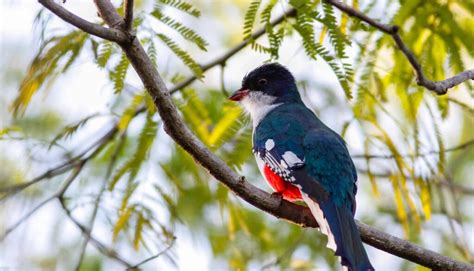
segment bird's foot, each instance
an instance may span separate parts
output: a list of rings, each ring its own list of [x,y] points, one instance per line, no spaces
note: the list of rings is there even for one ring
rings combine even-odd
[[[271,198],[273,198],[277,200],[278,200],[279,204],[280,205],[283,200],[283,196],[282,193],[278,192],[274,192],[271,194]]]

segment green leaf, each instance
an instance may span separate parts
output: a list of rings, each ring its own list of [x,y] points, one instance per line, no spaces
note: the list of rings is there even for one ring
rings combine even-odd
[[[177,45],[174,41],[165,35],[160,33],[156,35],[172,50],[174,54],[180,58],[183,62],[196,76],[196,77],[201,78],[203,77],[203,73],[202,69],[198,63],[184,50]]]
[[[118,220],[117,221],[114,226],[113,231],[113,239],[114,243],[116,241],[119,234],[125,227],[129,220],[134,210],[133,207],[129,207],[124,210],[120,211]]]
[[[107,64],[112,54],[113,50],[113,43],[109,41],[103,41],[99,46],[99,51],[98,56],[96,61],[99,66],[99,67],[104,68]]]
[[[410,229],[408,221],[408,217],[404,207],[402,195],[400,188],[399,180],[397,176],[398,175],[391,175],[390,178],[391,181],[395,199],[397,216],[403,227],[404,233],[407,239],[410,235]]]
[[[88,36],[83,31],[74,31],[62,36],[56,36],[44,42],[39,51],[30,65],[26,74],[22,81],[19,89],[19,93],[10,107],[14,115],[23,114],[31,100],[33,96],[41,87],[50,85],[59,74],[68,70],[78,57],[81,50]],[[67,58],[65,63],[59,61]]]
[[[240,118],[242,114],[241,108],[234,106],[228,106],[223,108],[223,112],[226,112],[223,116],[215,125],[207,140],[208,145],[213,147],[213,149],[217,148],[236,134],[236,133],[241,126]]]
[[[367,173],[369,180],[371,184],[372,190],[374,194],[375,197],[380,197],[380,192],[379,192],[377,183],[376,179],[371,170],[370,162],[370,158],[369,160],[367,156],[365,160],[366,161]],[[366,138],[364,145],[364,151],[366,155],[368,155],[370,150],[369,145],[370,141],[367,139]]]
[[[148,158],[149,152],[154,142],[156,135],[158,126],[156,122],[152,119],[153,113],[148,112],[145,124],[138,138],[138,143],[134,153],[131,158],[124,163],[116,172],[111,181],[109,185],[109,190],[113,190],[118,181],[127,173],[129,173],[128,184],[132,183],[138,174],[141,166],[144,161]]]
[[[145,96],[141,93],[140,93],[136,95],[135,95],[132,100],[130,104],[125,109],[118,123],[118,126],[119,130],[123,132],[127,129],[130,122],[133,118],[135,115],[138,108],[143,102]]]
[[[116,93],[120,93],[123,89],[124,87],[124,83],[128,68],[130,64],[130,63],[125,53],[122,53],[120,60],[114,68],[110,73],[109,75],[111,80],[113,81],[115,94]]]
[[[194,7],[192,4],[179,0],[158,0],[160,3],[165,5],[170,6],[186,13],[195,17],[200,17],[201,14],[199,10],[195,8]]]
[[[198,34],[193,30],[175,19],[172,18],[163,14],[159,9],[155,9],[151,14],[160,21],[176,31],[184,38],[189,41],[193,43],[197,46],[203,51],[207,51],[206,47],[208,46],[208,43]]]
[[[431,194],[429,188],[429,183],[425,181],[424,181],[420,178],[419,182],[421,187],[420,196],[423,210],[424,214],[426,220],[430,220],[432,211],[431,208]]]
[[[91,119],[97,116],[99,114],[92,114],[80,120],[75,123],[65,126],[53,139],[50,143],[49,148],[50,148],[58,142],[56,141],[58,141],[62,139],[67,139],[77,132],[80,128],[81,128]]]
[[[320,16],[316,16],[315,18],[323,23],[327,27],[327,31],[331,42],[335,50],[337,57],[341,59],[347,58],[345,51],[346,45],[350,45],[350,42],[346,36],[342,33],[340,28],[337,23],[337,20],[334,14],[333,6],[325,2],[322,2],[323,9],[325,17],[321,18]]]
[[[138,215],[137,221],[135,227],[135,231],[134,235],[133,244],[134,249],[138,251],[139,247],[143,237],[143,227],[146,223],[146,219],[145,218],[141,212],[139,212]]]
[[[244,18],[244,22],[243,39],[247,40],[251,39],[251,37],[253,30],[254,24],[256,20],[258,10],[261,3],[261,0],[253,0],[250,4]]]

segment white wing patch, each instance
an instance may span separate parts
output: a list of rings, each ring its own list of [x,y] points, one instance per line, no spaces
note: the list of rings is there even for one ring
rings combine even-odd
[[[273,139],[268,139],[265,143],[265,147],[267,151],[269,151],[273,149],[275,145],[275,141],[274,143]]]
[[[302,192],[302,197],[304,201],[308,206],[310,208],[311,212],[319,225],[320,229],[320,231],[328,237],[328,240],[327,247],[335,251],[337,247],[333,233],[332,233],[327,220],[324,216],[324,215],[318,203],[312,200],[307,194],[303,193]]]
[[[263,158],[260,152],[254,150],[254,154],[256,157],[257,163],[259,166],[260,170],[263,176],[263,166],[266,165],[274,172],[281,177],[286,181],[287,181],[294,184],[295,180],[295,179],[292,175],[290,170],[289,170],[287,165],[283,166],[283,164],[278,162],[276,158],[268,151],[265,151],[265,156],[264,154]],[[271,146],[273,149],[274,145],[274,143],[272,139],[269,143],[268,139],[265,144]],[[261,161],[263,161],[263,165],[260,165]],[[270,143],[273,142],[273,144]]]
[[[301,160],[301,159],[297,157],[297,155],[290,151],[286,151],[282,156],[283,160],[281,161],[282,165],[284,161],[288,167],[294,167],[292,166],[301,165],[305,163]]]

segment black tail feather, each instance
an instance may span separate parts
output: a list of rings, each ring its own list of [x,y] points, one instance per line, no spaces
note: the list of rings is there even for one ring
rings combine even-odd
[[[341,257],[341,264],[346,267],[351,271],[370,271],[375,270],[369,260],[363,245],[350,208],[336,206],[330,199],[318,203],[309,197],[305,196],[304,199],[310,208],[320,227],[322,232],[328,236],[328,247],[334,249],[334,242],[335,244],[335,254]]]
[[[347,266],[349,270],[356,271],[361,271],[374,270],[374,269],[369,260],[361,239],[351,211],[343,206],[339,207],[334,204],[330,199],[320,205],[327,220],[337,246],[336,255],[341,257],[341,261],[342,265]]]

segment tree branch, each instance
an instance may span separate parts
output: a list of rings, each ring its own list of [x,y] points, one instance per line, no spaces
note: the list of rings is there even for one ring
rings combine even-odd
[[[90,159],[92,155],[93,155],[97,152],[95,151],[83,159],[84,156],[95,148],[97,149],[103,146],[113,138],[118,131],[119,120],[117,120],[113,126],[102,136],[95,142],[88,147],[82,152],[61,164],[43,173],[38,176],[27,182],[22,183],[6,187],[0,187],[0,193],[6,194],[0,198],[0,203],[6,199],[22,191],[30,186],[35,184],[43,180],[51,178],[62,174],[69,171],[73,168],[84,159]],[[134,117],[146,111],[146,107],[144,106],[137,109],[134,113]]]
[[[100,203],[102,199],[102,195],[103,195],[107,187],[108,182],[110,178],[120,152],[122,150],[125,143],[126,135],[126,130],[120,136],[119,142],[116,148],[113,153],[109,164],[107,170],[105,177],[102,182],[98,193],[95,199],[92,214],[90,218],[89,225],[86,229],[89,231],[84,232],[84,238],[80,252],[80,254],[75,270],[80,270],[87,246],[89,242],[90,238],[98,212]],[[117,124],[115,127],[117,127],[118,123]]]
[[[89,34],[111,41],[119,43],[123,43],[129,41],[130,37],[122,31],[116,29],[103,27],[97,24],[92,23],[77,16],[53,1],[54,0],[38,0],[39,3],[63,20]]]
[[[56,167],[49,170],[27,182],[11,186],[5,187],[0,187],[0,193],[5,193],[5,195],[0,198],[0,202],[4,201],[5,199],[14,195],[22,191],[30,186],[39,182],[46,179],[49,179],[67,172],[76,166],[81,163],[81,161],[90,159],[97,151],[115,135],[118,130],[117,126],[118,121],[111,129],[95,142],[88,147],[82,152],[61,164]],[[95,149],[91,154],[84,158],[83,157],[88,153],[94,149]]]
[[[124,3],[125,16],[124,21],[124,27],[127,32],[133,31],[132,30],[133,22],[133,12],[134,0],[126,0]]]
[[[442,179],[434,181],[433,183],[437,185],[446,187],[456,192],[466,194],[464,195],[474,196],[474,188],[469,187],[458,184],[451,180],[447,178]],[[371,170],[370,174],[375,177],[382,178],[389,178],[393,175],[390,171],[384,172],[372,172]],[[360,173],[368,175],[369,171],[366,169],[362,169],[358,168],[357,171]],[[404,176],[408,179],[411,179],[412,177],[408,175]]]
[[[37,205],[25,215],[16,222],[11,226],[7,228],[3,235],[0,237],[0,241],[2,241],[13,231],[20,225],[24,222],[40,209],[48,203],[53,200],[62,196],[79,174],[85,164],[86,160],[82,160],[76,167],[74,171],[71,174],[69,178],[65,181],[63,185],[60,189]]]
[[[316,223],[308,208],[285,201],[278,197],[274,197],[251,184],[234,172],[221,160],[210,151],[189,129],[184,123],[171,99],[170,93],[156,69],[138,40],[134,39],[130,44],[120,44],[147,90],[153,99],[159,114],[166,126],[167,133],[186,151],[193,156],[196,161],[209,171],[212,176],[225,185],[238,196],[254,206],[277,217],[282,218],[303,226],[316,227]],[[438,269],[461,270],[474,269],[474,267],[451,259],[403,240],[389,235],[358,222],[358,226],[363,240],[370,245],[415,262],[427,267]],[[109,0],[95,0],[96,5],[102,17],[109,26],[113,27],[119,16]]]
[[[394,159],[396,155],[390,154],[385,155],[367,154],[358,154],[350,156],[353,158],[374,159]],[[457,146],[452,147],[444,150],[446,152],[451,152],[461,150],[466,148],[474,144],[474,139],[466,142]],[[441,152],[434,150],[432,150],[427,152],[421,153],[417,155],[407,154],[401,155],[401,157],[422,157],[435,154],[439,154]]]
[[[111,248],[108,247],[102,243],[97,239],[90,234],[90,229],[80,223],[77,219],[73,217],[69,209],[67,208],[64,197],[61,197],[57,199],[59,199],[61,207],[62,207],[68,217],[79,229],[83,234],[88,234],[88,238],[89,240],[99,252],[107,256],[108,257],[116,260],[127,267],[131,267],[132,265],[115,251]]]
[[[393,39],[398,47],[406,57],[410,63],[416,75],[417,84],[424,87],[429,90],[432,91],[438,95],[443,95],[447,93],[448,89],[460,84],[470,79],[474,81],[474,68],[460,73],[454,76],[441,81],[430,81],[424,74],[421,66],[411,50],[405,45],[398,32],[399,27],[395,25],[389,25],[381,23],[371,18],[357,10],[337,0],[323,0],[326,2],[334,6],[351,17],[355,17],[363,21],[385,33],[390,35]]]
[[[148,263],[148,262],[153,260],[168,252],[173,246],[175,242],[176,238],[174,238],[166,248],[158,253],[154,255],[143,260],[137,264],[134,265],[126,269],[129,270],[140,270],[139,267],[144,264]]]

